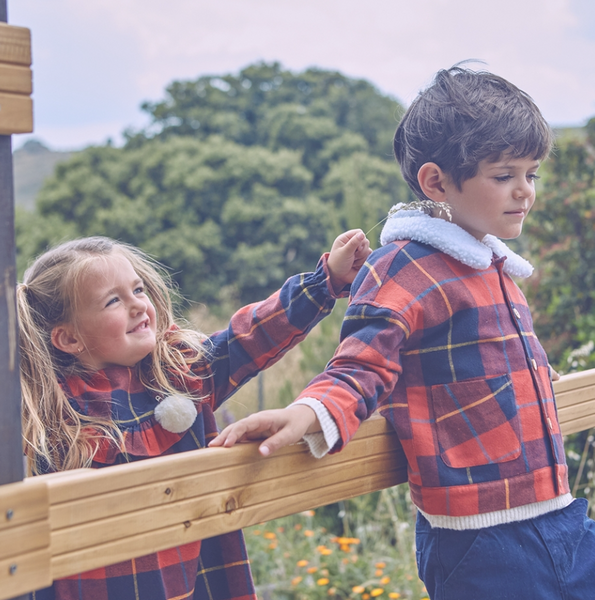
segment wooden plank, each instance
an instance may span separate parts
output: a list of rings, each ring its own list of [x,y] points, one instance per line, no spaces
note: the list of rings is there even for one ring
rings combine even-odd
[[[591,369],[585,371],[563,375],[560,380],[553,383],[553,385],[556,396],[564,392],[571,391],[581,388],[595,386],[595,369]]]
[[[33,110],[32,99],[27,96],[16,94],[0,93],[0,135],[9,135],[17,133],[31,133],[33,130]]]
[[[0,62],[17,64],[27,66],[31,66],[31,34],[29,29],[21,27],[0,23]]]
[[[7,558],[15,554],[22,554],[41,549],[49,549],[50,541],[50,528],[49,519],[47,519],[14,527],[0,530],[0,560]]]
[[[53,505],[50,510],[52,530],[130,512],[136,512],[153,506],[170,505],[174,502],[204,495],[206,489],[210,493],[280,479],[288,475],[301,480],[308,477],[313,469],[323,469],[326,464],[333,464],[336,471],[338,465],[360,460],[365,456],[369,460],[371,455],[378,456],[388,454],[397,457],[399,448],[396,437],[374,436],[368,439],[355,439],[342,453],[326,457],[320,462],[306,456],[298,461],[288,461],[285,456],[294,456],[299,447],[293,448],[287,453],[282,451],[263,462],[254,445],[245,447],[250,453],[248,457],[244,451],[241,462],[195,475],[191,474],[184,477],[167,479],[112,492],[108,489],[98,490],[95,496],[79,499],[75,492],[79,485],[72,480],[70,501]],[[200,450],[189,454],[188,459],[196,465],[200,465],[201,459],[208,458],[207,451]],[[230,449],[213,449],[212,453],[227,453]]]
[[[216,515],[224,515],[239,509],[258,505],[268,501],[281,500],[289,501],[298,494],[310,491],[316,493],[320,490],[334,485],[383,473],[398,468],[394,464],[394,454],[388,453],[370,459],[369,456],[347,463],[339,469],[333,463],[325,467],[312,465],[312,470],[298,474],[290,474],[275,479],[275,485],[271,486],[270,481],[259,481],[247,485],[234,482],[234,488],[215,493],[205,493],[209,488],[204,486],[202,495],[161,506],[155,506],[142,510],[128,512],[104,519],[92,521],[52,532],[52,548],[54,555],[104,543],[108,541],[158,529],[177,523],[202,519]]]
[[[195,519],[158,530],[66,554],[55,556],[52,560],[52,571],[55,577],[61,577],[98,567],[105,563],[107,555],[111,561],[117,562],[145,554],[149,551],[164,549],[199,539],[204,539],[226,531],[231,531],[303,510],[368,493],[394,485],[401,480],[402,471],[397,470],[359,479],[346,481],[334,486],[329,486],[317,492],[315,502],[310,491],[269,502],[210,517]]]
[[[30,68],[24,66],[7,64],[0,63],[0,92],[6,92],[18,94],[29,95],[32,93],[32,72]]]
[[[7,529],[42,520],[47,520],[49,515],[49,500],[48,487],[46,483],[35,478],[30,478],[23,481],[0,486],[0,532]]]
[[[50,560],[51,556],[49,547],[45,549],[21,555],[14,556],[8,559],[0,559],[0,600],[8,599],[31,591],[49,586],[52,581],[50,566]]]

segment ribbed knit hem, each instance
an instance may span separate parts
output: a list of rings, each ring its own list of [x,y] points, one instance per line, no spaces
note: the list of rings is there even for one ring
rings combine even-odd
[[[327,408],[319,401],[313,398],[303,398],[286,407],[289,408],[297,404],[301,404],[309,406],[315,412],[322,430],[323,431],[304,435],[303,438],[307,443],[310,451],[315,458],[321,458],[327,454],[333,447],[339,439],[339,430],[333,418]]]
[[[563,509],[574,501],[572,494],[568,493],[552,499],[517,507],[511,509],[491,512],[475,515],[456,517],[441,515],[430,515],[419,509],[421,513],[428,521],[432,528],[439,528],[459,530],[481,529],[498,525],[531,519],[556,510]]]

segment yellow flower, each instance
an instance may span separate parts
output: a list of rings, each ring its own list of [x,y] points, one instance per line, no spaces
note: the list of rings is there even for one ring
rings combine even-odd
[[[301,582],[303,578],[300,576],[295,576],[291,581],[292,586],[295,586]]]
[[[329,583],[329,579],[327,578],[321,578],[317,580],[317,584],[320,586],[326,585]]]
[[[380,580],[380,584],[385,585],[389,583],[390,581],[390,577],[386,576],[385,576]]]
[[[384,593],[384,589],[382,588],[374,588],[370,593],[371,596],[373,597],[377,597],[383,594]]]
[[[360,594],[364,592],[365,591],[365,587],[360,585],[356,586],[355,585],[352,589],[353,592],[356,593]]]
[[[321,550],[320,553],[325,556],[331,555],[333,552],[332,550],[328,548],[325,548]]]
[[[303,567],[309,564],[309,561],[304,559],[297,561],[297,566],[299,567]]]
[[[316,550],[321,553],[322,553],[323,550],[326,550],[326,546],[322,545],[318,545],[320,546],[317,546]]]
[[[377,577],[381,577],[383,574],[383,570],[381,569],[377,569],[375,572],[375,576]]]
[[[307,573],[315,573],[318,569],[318,568],[314,566],[307,569]]]
[[[397,599],[401,597],[401,596],[399,593],[395,592],[390,592],[388,596],[392,599]]]
[[[272,539],[271,540],[276,538],[276,534],[273,532],[267,532],[264,534],[264,538],[268,539]]]
[[[310,530],[306,530],[305,529],[304,534],[306,537],[310,537],[314,536],[314,532]]]
[[[341,544],[339,549],[345,552],[350,552],[351,548],[351,546],[346,544]]]
[[[384,569],[386,567],[386,563],[384,562],[379,562],[375,564],[375,567],[378,569]]]

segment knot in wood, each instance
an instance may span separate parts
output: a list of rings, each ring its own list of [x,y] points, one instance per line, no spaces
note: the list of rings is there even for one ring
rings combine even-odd
[[[228,499],[225,506],[225,512],[230,513],[237,509],[236,499],[233,497],[229,499]]]
[[[189,521],[184,521],[183,524],[185,528],[190,528],[191,526],[191,522]]]

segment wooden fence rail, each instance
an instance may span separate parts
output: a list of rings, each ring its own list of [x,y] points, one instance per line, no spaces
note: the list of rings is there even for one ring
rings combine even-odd
[[[243,444],[230,449],[217,448],[201,450],[97,470],[83,469],[31,478],[0,487],[0,600],[51,584],[52,580],[195,540],[201,539],[406,482],[406,462],[396,436],[382,417],[374,417],[362,425],[356,436],[341,453],[318,460],[312,458],[303,444],[288,447],[268,458],[259,456],[256,443]],[[566,434],[595,427],[595,369],[565,376],[555,384],[562,430]]]

